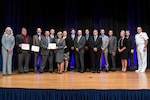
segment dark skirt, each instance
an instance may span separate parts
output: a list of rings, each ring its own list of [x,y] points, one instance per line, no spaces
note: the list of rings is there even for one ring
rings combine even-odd
[[[128,59],[128,52],[129,51],[125,50],[124,51],[120,53],[120,59]]]
[[[58,52],[56,53],[56,57],[55,61],[58,62],[63,62],[64,60],[64,53],[62,52]]]

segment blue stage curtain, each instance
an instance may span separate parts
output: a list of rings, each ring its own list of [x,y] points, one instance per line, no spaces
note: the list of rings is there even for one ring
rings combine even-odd
[[[16,89],[12,88],[12,89],[5,88],[1,88],[0,91],[0,100],[150,100],[150,90],[116,90],[94,90],[90,89],[72,90],[64,90],[46,89]]]

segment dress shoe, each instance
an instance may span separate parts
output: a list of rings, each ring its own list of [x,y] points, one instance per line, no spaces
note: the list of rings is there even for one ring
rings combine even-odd
[[[28,73],[28,71],[23,72],[26,73]]]
[[[140,70],[135,70],[135,72],[140,72]]]
[[[13,74],[8,74],[8,76],[11,76]]]
[[[110,71],[115,72],[116,70],[116,68],[111,68]]]
[[[49,73],[53,73],[53,71],[49,71]]]
[[[112,70],[110,71],[115,72],[117,70]]]
[[[18,74],[22,74],[24,72],[20,72],[19,70]]]
[[[92,70],[92,73],[95,73],[95,70]]]
[[[80,73],[84,73],[84,70],[81,70]]]
[[[97,70],[97,73],[100,73],[100,70]]]
[[[37,71],[37,67],[35,67],[34,70],[35,74]]]
[[[39,70],[40,74],[41,73],[45,72],[43,70]]]
[[[146,71],[142,70],[139,72],[143,73]]]
[[[107,70],[106,68],[105,72],[109,72],[108,68]]]
[[[136,69],[136,67],[131,67],[127,70],[131,71],[135,71]]]

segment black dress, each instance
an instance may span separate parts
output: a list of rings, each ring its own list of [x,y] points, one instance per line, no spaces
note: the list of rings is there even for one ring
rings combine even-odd
[[[121,50],[123,47],[127,47],[126,48],[123,52],[119,52],[121,60],[122,59],[128,59],[128,55],[127,44],[127,39],[126,38],[122,39],[120,38],[118,42],[118,46]]]

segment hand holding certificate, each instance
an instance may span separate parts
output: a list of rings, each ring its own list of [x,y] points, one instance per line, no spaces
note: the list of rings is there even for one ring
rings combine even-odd
[[[56,49],[56,43],[49,43],[48,45],[48,49]]]
[[[31,45],[27,44],[22,43],[21,46],[22,44],[21,49],[24,50],[30,50],[30,46]]]
[[[38,46],[32,45],[31,50],[31,51],[38,52],[39,52],[40,47]]]

